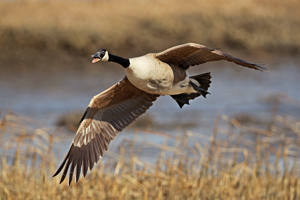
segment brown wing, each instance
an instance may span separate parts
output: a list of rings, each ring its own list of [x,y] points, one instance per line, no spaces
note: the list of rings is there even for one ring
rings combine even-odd
[[[70,186],[75,170],[76,172],[76,177],[75,181],[77,182],[80,176],[82,167],[83,176],[85,176],[89,167],[91,171],[93,167],[103,155],[105,151],[107,151],[109,144],[116,136],[120,132],[153,105],[153,103],[159,95],[155,95],[147,93],[137,88],[129,82],[126,76],[124,79],[103,92],[93,97],[83,117],[80,125],[74,138],[70,148],[64,160],[53,177],[59,174],[63,168],[64,168],[60,183],[63,182],[70,167],[69,180],[69,184]]]
[[[191,66],[202,64],[207,62],[224,60],[235,63],[242,66],[262,71],[268,71],[268,69],[264,67],[251,63],[247,62],[243,60],[222,52],[215,49],[204,46],[199,44],[191,43],[176,46],[168,49],[162,52],[156,54],[156,58],[162,61],[178,65],[186,70]]]

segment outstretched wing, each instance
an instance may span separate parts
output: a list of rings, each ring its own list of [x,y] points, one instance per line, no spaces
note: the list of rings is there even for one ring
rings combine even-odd
[[[59,174],[62,170],[64,168],[60,182],[63,182],[70,167],[69,178],[69,185],[71,184],[74,172],[76,173],[75,181],[77,182],[80,176],[81,170],[82,168],[83,176],[85,176],[89,167],[91,171],[93,167],[103,155],[105,151],[107,151],[109,144],[116,136],[120,132],[153,105],[153,101],[155,101],[159,95],[149,94],[137,88],[125,77],[124,79],[103,92],[93,97],[88,107],[85,112],[80,125],[74,138],[70,148],[64,160],[53,177]]]
[[[167,63],[170,63],[178,65],[186,70],[191,66],[202,64],[207,62],[224,60],[235,63],[242,66],[262,71],[268,71],[268,69],[259,65],[247,62],[243,60],[222,52],[218,50],[194,43],[186,43],[188,44],[179,45],[168,49],[162,52],[156,54],[156,58]]]

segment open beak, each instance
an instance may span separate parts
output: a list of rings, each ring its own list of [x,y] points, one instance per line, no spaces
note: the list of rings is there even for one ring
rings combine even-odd
[[[92,63],[95,63],[101,60],[98,58],[96,58],[92,60]]]
[[[92,61],[92,63],[95,63],[101,60],[98,56],[98,53],[95,54],[90,56],[94,58]]]

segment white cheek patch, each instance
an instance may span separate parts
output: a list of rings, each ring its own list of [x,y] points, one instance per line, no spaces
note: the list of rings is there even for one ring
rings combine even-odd
[[[108,51],[106,51],[104,56],[101,61],[108,61],[109,59]]]

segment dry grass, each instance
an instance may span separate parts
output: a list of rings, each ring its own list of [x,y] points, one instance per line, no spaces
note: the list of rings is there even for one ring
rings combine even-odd
[[[127,55],[139,54],[158,51],[171,46],[191,41],[214,47],[220,47],[224,50],[229,49],[237,51],[241,50],[258,54],[262,52],[275,53],[282,53],[296,55],[300,50],[300,14],[298,10],[300,4],[299,0],[246,0],[224,1],[220,0],[202,1],[189,0],[185,1],[174,0],[154,1],[140,1],[136,0],[118,1],[60,1],[0,1],[0,17],[0,44],[2,52],[10,52],[16,55],[24,53],[24,50],[33,49],[35,53],[51,52],[56,55],[61,51],[76,55],[89,55],[100,47],[108,49],[113,52]]]
[[[133,139],[126,139],[119,148],[117,153],[107,152],[105,163],[101,162],[85,179],[81,178],[79,182],[68,187],[66,183],[58,185],[59,178],[52,179],[51,175],[55,171],[56,163],[52,145],[57,142],[58,138],[38,128],[30,120],[8,113],[0,120],[0,150],[1,154],[0,183],[0,199],[7,199],[256,199],[300,199],[300,165],[299,161],[300,133],[300,120],[289,116],[280,116],[276,114],[277,107],[283,100],[299,106],[299,102],[282,95],[278,99],[274,109],[273,115],[267,128],[248,127],[233,119],[220,115],[216,120],[212,136],[208,137],[199,133],[187,132],[180,136],[176,136],[144,130],[144,131],[137,130]],[[145,152],[151,153],[153,158],[157,157],[155,162],[147,162],[143,156]],[[160,137],[162,144],[152,143],[149,139],[155,137]],[[220,123],[226,123],[229,128],[224,128]]]

